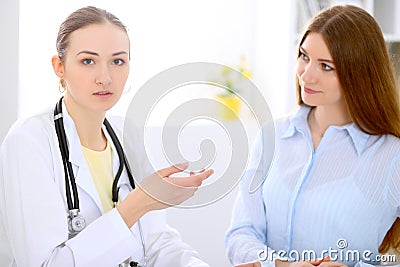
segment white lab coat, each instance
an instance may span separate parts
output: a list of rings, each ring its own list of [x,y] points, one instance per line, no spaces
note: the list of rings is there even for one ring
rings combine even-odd
[[[65,194],[65,181],[62,162],[53,120],[53,111],[51,110],[36,116],[17,121],[10,130],[1,147],[0,164],[0,267],[19,266],[23,267],[36,266],[75,266],[80,267],[97,266],[115,266],[131,256],[136,261],[143,263],[143,251],[137,223],[129,230],[116,209],[104,214],[101,203],[82,152],[81,145],[73,121],[63,105],[64,125],[69,144],[70,160],[73,167],[79,194],[81,215],[85,218],[87,227],[74,238],[68,240],[68,229],[67,220],[68,210]],[[164,211],[154,211],[148,213],[141,219],[149,266],[171,267],[186,266],[209,266],[197,258],[198,254],[189,246],[181,241],[178,233],[167,225]],[[131,190],[125,168],[119,182],[120,189],[119,195],[122,200]],[[118,122],[108,118],[121,141],[122,120]],[[114,152],[113,167],[115,174],[119,164],[118,156]],[[116,151],[114,145],[104,129],[113,151]],[[145,176],[150,175],[144,169],[140,172]],[[137,151],[137,159],[144,155]]]

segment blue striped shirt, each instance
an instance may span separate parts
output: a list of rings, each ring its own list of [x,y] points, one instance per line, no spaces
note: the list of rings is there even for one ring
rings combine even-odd
[[[270,168],[258,169],[266,178],[260,188],[254,193],[249,193],[248,186],[260,157],[254,157],[241,182],[241,187],[234,207],[231,224],[226,234],[227,255],[230,261],[235,264],[253,261],[261,257],[267,263],[273,263],[272,256],[289,258],[291,260],[307,259],[312,253],[318,258],[330,255],[332,260],[340,261],[351,266],[358,262],[377,264],[378,248],[386,233],[400,213],[400,139],[391,135],[377,136],[369,135],[361,131],[352,123],[342,126],[330,126],[325,133],[318,147],[314,150],[307,119],[310,108],[302,105],[297,112],[291,116],[275,121],[275,154]],[[255,144],[255,148],[265,145],[261,139]]]

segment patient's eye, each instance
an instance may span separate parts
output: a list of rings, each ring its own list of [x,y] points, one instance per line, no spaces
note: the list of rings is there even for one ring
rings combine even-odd
[[[308,61],[309,59],[309,58],[305,53],[300,50],[299,53],[299,58],[301,58],[303,60]]]
[[[322,66],[323,70],[327,71],[331,71],[335,69],[334,68],[325,63],[322,63]]]

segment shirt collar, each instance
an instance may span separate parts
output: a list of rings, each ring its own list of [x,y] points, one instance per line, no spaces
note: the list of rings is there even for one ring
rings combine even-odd
[[[307,118],[310,111],[311,107],[305,105],[301,105],[297,111],[289,119],[289,124],[287,129],[283,133],[281,137],[283,139],[292,137],[296,132],[306,133],[309,129],[307,122]],[[354,123],[351,123],[346,125],[340,126],[335,126],[336,129],[341,129],[346,130],[350,137],[353,143],[358,155],[361,155],[366,146],[369,139],[371,135],[365,133],[358,128]]]
[[[292,137],[295,133],[296,131],[305,133],[308,129],[307,120],[308,115],[311,108],[309,106],[301,105],[297,111],[292,115],[290,116],[289,121],[289,125],[288,127],[281,137],[282,138],[287,138]]]
[[[369,139],[371,135],[367,134],[362,131],[353,123],[343,126],[346,129],[350,136],[357,151],[358,155],[361,155],[367,144],[368,140]]]

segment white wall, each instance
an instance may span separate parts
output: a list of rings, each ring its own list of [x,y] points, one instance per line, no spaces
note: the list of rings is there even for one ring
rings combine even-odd
[[[296,95],[294,83],[295,71],[295,52],[296,40],[294,35],[295,31],[296,9],[297,0],[273,1],[257,0],[257,9],[255,15],[256,23],[255,34],[256,38],[255,49],[255,78],[270,107],[273,117],[281,117],[291,112],[296,105]]]
[[[18,18],[19,0],[2,0],[0,3],[0,34],[1,38],[0,47],[0,56],[1,60],[0,67],[0,95],[1,93],[0,102],[0,143],[1,143],[12,123],[17,119],[18,99],[18,61],[19,57],[18,42],[19,25]]]

